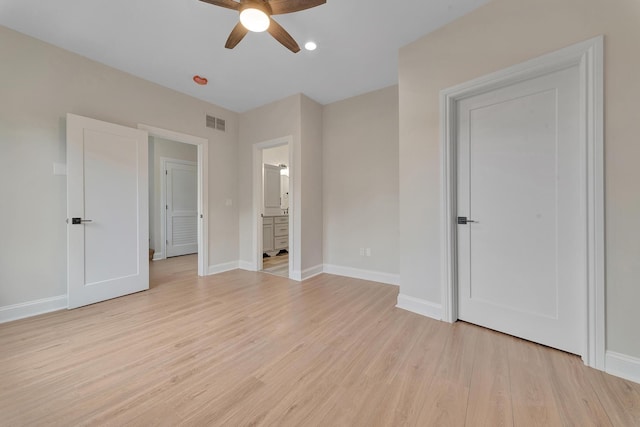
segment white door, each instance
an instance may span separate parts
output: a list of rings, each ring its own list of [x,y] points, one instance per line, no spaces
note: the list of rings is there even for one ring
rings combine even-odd
[[[266,164],[263,165],[264,181],[264,190],[263,194],[264,202],[264,215],[268,216],[281,215],[281,198],[280,186],[281,182],[280,167]]]
[[[194,162],[179,162],[167,161],[165,173],[166,183],[166,234],[167,238],[166,247],[168,257],[197,253],[198,249],[197,234],[197,168]]]
[[[458,313],[460,319],[580,355],[583,350],[584,300],[586,261],[586,204],[582,197],[586,174],[581,165],[585,164],[585,153],[580,144],[579,111],[579,71],[577,66],[459,101],[458,106],[458,187],[457,191],[458,281]],[[462,216],[474,221],[460,225]]]
[[[149,285],[148,254],[148,188],[147,161],[148,141],[147,132],[74,115],[67,114],[67,171],[68,307],[73,308],[148,289]]]

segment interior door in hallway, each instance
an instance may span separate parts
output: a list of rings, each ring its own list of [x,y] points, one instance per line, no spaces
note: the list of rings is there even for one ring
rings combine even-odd
[[[458,314],[460,319],[576,354],[583,353],[584,298],[586,294],[586,204],[580,195],[585,184],[585,149],[580,145],[579,70],[576,66],[465,99],[458,103],[458,182],[457,186]]]
[[[149,285],[148,246],[148,139],[147,132],[79,116],[67,114],[67,214],[68,260],[68,307],[73,308],[148,289]]]
[[[195,163],[184,161],[167,161],[165,170],[166,186],[166,234],[167,238],[166,247],[168,257],[197,253],[198,249],[197,228],[197,167]]]
[[[280,215],[282,213],[281,206],[281,168],[278,166],[267,164],[263,164],[263,195],[264,207],[263,214],[266,216]]]

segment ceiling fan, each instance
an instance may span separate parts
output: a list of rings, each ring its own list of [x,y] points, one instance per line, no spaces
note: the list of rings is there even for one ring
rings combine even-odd
[[[319,6],[326,3],[326,0],[242,0],[238,1],[232,0],[200,0],[206,3],[222,7],[239,11],[240,15],[240,21],[233,29],[226,42],[225,47],[232,50],[244,37],[249,31],[258,32],[266,31],[270,34],[283,45],[296,54],[301,49],[293,38],[284,28],[271,18],[272,15],[287,14]]]

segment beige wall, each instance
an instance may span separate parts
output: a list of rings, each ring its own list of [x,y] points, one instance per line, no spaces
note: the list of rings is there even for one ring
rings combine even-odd
[[[636,0],[495,0],[487,5],[401,49],[399,61],[400,161],[400,267],[402,293],[439,304],[441,280],[440,276],[439,133],[439,91],[446,88],[601,34],[605,35],[605,157],[607,345],[610,350],[640,358],[640,312],[637,308],[640,296],[640,201],[638,161],[640,157],[640,124],[637,101],[640,97],[640,51],[637,44],[640,39],[640,3]]]
[[[66,163],[65,120],[67,112],[132,127],[142,123],[209,139],[210,188],[209,193],[209,265],[238,260],[237,210],[225,205],[225,200],[236,198],[237,114],[124,73],[0,26],[0,193],[3,197],[0,219],[2,226],[2,244],[0,248],[0,307],[66,294],[66,176],[53,176],[53,162]],[[223,133],[205,127],[205,113],[227,119],[227,132]]]
[[[238,172],[240,235],[240,263],[256,264],[256,256],[253,252],[252,224],[253,201],[253,144],[279,139],[292,138],[291,152],[294,159],[289,178],[293,202],[290,212],[290,218],[294,225],[293,244],[300,249],[300,258],[290,251],[290,262],[293,266],[294,274],[301,274],[304,270],[322,263],[322,156],[321,152],[322,140],[321,126],[322,114],[322,107],[305,96],[298,94],[244,113],[240,116],[239,139]]]
[[[161,253],[162,246],[161,241],[161,214],[163,206],[161,206],[162,195],[161,194],[163,174],[161,167],[161,158],[167,158],[197,162],[197,146],[190,144],[182,143],[152,136],[149,139],[149,191],[150,195],[149,204],[149,210],[150,248],[155,249],[157,257],[166,255]]]
[[[306,276],[311,273],[322,271],[323,257],[323,209],[322,200],[323,190],[322,173],[323,169],[322,146],[323,141],[322,134],[322,106],[318,103],[303,95],[301,99],[301,154],[300,187],[301,200],[302,254],[301,267],[303,275]]]
[[[397,275],[399,271],[398,242],[399,233],[398,228],[399,171],[398,165],[398,86],[387,88],[324,106],[323,125],[324,263],[332,265]],[[371,257],[360,256],[360,247],[371,248]]]

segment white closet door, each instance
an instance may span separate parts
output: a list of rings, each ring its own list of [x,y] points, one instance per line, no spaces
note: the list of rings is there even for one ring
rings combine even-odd
[[[264,202],[264,215],[268,216],[281,215],[281,203],[280,196],[281,198],[280,183],[280,167],[266,164],[264,164],[263,167],[264,194],[263,192]]]
[[[175,162],[167,161],[165,173],[166,183],[166,232],[167,240],[166,245],[168,257],[197,253],[198,249],[197,236],[197,167],[195,163],[187,162]]]

